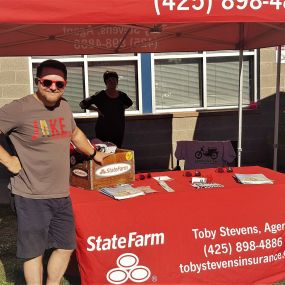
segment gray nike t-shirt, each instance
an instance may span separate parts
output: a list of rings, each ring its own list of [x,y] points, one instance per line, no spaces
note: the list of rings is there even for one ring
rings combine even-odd
[[[37,199],[56,198],[65,197],[69,195],[69,145],[72,133],[76,127],[69,105],[63,98],[55,108],[48,109],[32,95],[29,95],[14,101],[4,106],[0,109],[0,131],[8,135],[15,148],[22,167],[21,171],[16,175],[12,176],[10,182],[10,188],[13,193],[24,197]]]

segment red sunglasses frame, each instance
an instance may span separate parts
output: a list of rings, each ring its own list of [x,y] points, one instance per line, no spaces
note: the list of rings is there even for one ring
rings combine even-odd
[[[67,81],[65,80],[56,80],[46,79],[40,78],[36,78],[36,85],[39,81],[40,83],[43,87],[49,88],[53,85],[54,83],[58,90],[63,89],[66,87]],[[49,86],[44,84],[44,81],[48,81],[52,83]],[[59,83],[64,85],[63,87],[59,87],[58,84]]]

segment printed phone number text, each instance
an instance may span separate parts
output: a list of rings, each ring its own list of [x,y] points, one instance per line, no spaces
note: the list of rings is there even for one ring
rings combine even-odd
[[[179,1],[171,0],[154,0],[154,7],[157,15],[160,15],[164,10],[175,11],[203,11],[207,15],[211,14],[213,7],[213,0],[177,0]],[[259,10],[266,6],[270,6],[278,10],[285,8],[285,0],[223,0],[218,4],[226,11],[237,9],[238,10],[250,9],[253,10]],[[215,4],[217,3],[220,1],[216,1]]]
[[[250,241],[236,242],[233,246],[231,243],[213,244],[208,245],[204,245],[204,253],[206,257],[208,257],[212,255],[217,255],[226,254],[230,255],[234,252],[235,253],[254,251],[258,249],[269,249],[281,247],[283,244],[282,236],[278,238],[260,240],[259,242],[254,241]]]

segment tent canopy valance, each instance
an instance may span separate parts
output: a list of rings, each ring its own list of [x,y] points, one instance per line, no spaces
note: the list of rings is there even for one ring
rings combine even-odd
[[[100,1],[96,0],[44,1],[44,2],[32,0],[25,2],[21,0],[0,1],[0,56],[94,54],[146,52],[161,52],[239,49],[249,49],[280,45],[285,44],[285,4],[281,1],[247,0],[243,1],[225,0],[202,0],[198,1],[188,0],[142,0],[118,0]]]

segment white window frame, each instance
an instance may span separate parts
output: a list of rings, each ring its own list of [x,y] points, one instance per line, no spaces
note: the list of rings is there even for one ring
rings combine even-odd
[[[133,115],[142,114],[143,107],[142,106],[142,87],[141,64],[141,59],[140,54],[132,55],[115,55],[109,54],[111,55],[100,55],[96,56],[84,55],[81,57],[71,57],[73,56],[68,57],[66,56],[61,58],[57,56],[55,59],[60,61],[64,63],[83,63],[83,65],[85,76],[84,81],[86,93],[84,98],[88,98],[90,96],[88,80],[88,62],[99,62],[103,61],[108,62],[114,61],[118,62],[122,61],[126,62],[127,61],[136,61],[137,63],[138,76],[137,80],[138,84],[137,88],[138,92],[137,96],[138,104],[139,109],[131,111],[126,110],[126,115]],[[49,57],[35,58],[29,57],[29,62],[30,84],[30,90],[31,94],[34,92],[33,87],[33,67],[32,67],[34,63],[40,63],[47,59],[51,59],[54,57],[50,56]],[[94,118],[98,117],[98,112],[91,112],[87,109],[86,112],[79,113],[75,113],[72,115],[76,118]]]
[[[151,54],[152,84],[152,100],[153,112],[154,114],[165,113],[200,111],[201,110],[205,111],[208,110],[216,110],[237,109],[238,107],[237,105],[216,107],[208,107],[207,104],[207,58],[222,57],[239,57],[239,51],[230,51],[228,52],[203,52],[199,53],[179,54]],[[155,81],[155,60],[164,59],[182,59],[184,58],[191,59],[198,58],[202,59],[203,63],[202,79],[203,81],[203,98],[204,106],[199,108],[192,108],[166,109],[164,110],[156,108]],[[247,51],[243,52],[243,56],[253,56],[253,75],[254,79],[253,94],[253,99],[255,103],[257,100],[257,71],[258,69],[257,64],[258,58],[257,53],[257,49],[252,51]],[[243,104],[244,107],[248,106],[248,104]]]

